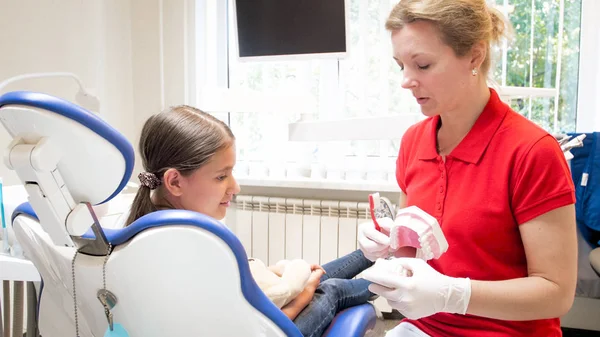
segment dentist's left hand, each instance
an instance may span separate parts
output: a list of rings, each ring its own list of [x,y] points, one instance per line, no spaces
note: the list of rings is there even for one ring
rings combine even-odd
[[[359,248],[367,259],[374,262],[379,258],[385,258],[390,254],[389,250],[390,240],[389,235],[391,227],[395,222],[391,219],[386,217],[378,219],[378,222],[381,228],[381,232],[376,229],[373,221],[369,221],[359,224],[357,239]]]
[[[470,279],[449,277],[438,272],[423,260],[414,258],[399,258],[388,260],[378,260],[374,266],[363,272],[363,277],[374,283],[369,286],[369,290],[374,293],[386,298],[391,307],[398,310],[401,314],[410,319],[416,319],[432,315],[441,312],[465,314],[469,304],[471,293],[471,284]]]

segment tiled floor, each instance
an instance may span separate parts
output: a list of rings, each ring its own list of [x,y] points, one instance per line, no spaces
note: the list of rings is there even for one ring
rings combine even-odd
[[[389,330],[393,328],[397,325],[399,321],[397,320],[389,320],[377,319],[377,324],[376,322],[375,328],[365,335],[365,337],[378,337],[385,336],[385,333]]]

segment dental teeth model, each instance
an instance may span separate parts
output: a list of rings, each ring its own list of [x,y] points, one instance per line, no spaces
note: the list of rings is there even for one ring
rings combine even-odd
[[[410,206],[399,210],[394,220],[394,224],[390,229],[390,249],[395,250],[401,247],[410,246],[418,249],[416,257],[424,260],[437,259],[448,250],[448,243],[436,219],[416,206]],[[377,230],[382,231],[375,216],[374,205],[380,205],[380,198],[379,193],[369,194],[369,200],[371,211],[371,216]]]
[[[400,210],[396,216],[395,223],[390,232],[390,247],[395,250],[403,246],[409,246],[418,248],[416,257],[426,260],[439,258],[448,248],[448,243],[436,219],[419,208],[415,206],[411,206]]]

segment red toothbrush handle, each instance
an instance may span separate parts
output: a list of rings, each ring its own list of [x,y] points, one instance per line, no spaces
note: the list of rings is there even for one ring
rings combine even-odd
[[[375,226],[375,228],[377,231],[381,231],[381,228],[377,221],[375,214],[374,208],[375,208],[373,196],[371,195],[369,195],[369,199],[370,211],[371,217]]]

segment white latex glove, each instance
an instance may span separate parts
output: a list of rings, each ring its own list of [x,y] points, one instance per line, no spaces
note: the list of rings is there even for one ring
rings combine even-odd
[[[377,221],[381,228],[381,232],[376,229],[373,221],[368,221],[359,225],[358,230],[358,244],[359,248],[363,253],[365,257],[371,261],[375,261],[379,258],[388,258],[390,241],[389,235],[391,227],[394,225],[394,221],[389,218],[379,218]]]
[[[374,283],[369,286],[370,291],[386,299],[391,307],[398,310],[401,314],[410,319],[416,319],[432,315],[441,312],[465,314],[467,310],[471,295],[471,282],[469,278],[454,278],[441,274],[435,270],[423,260],[414,258],[399,258],[390,260],[379,260],[370,268],[362,273],[364,278]]]

